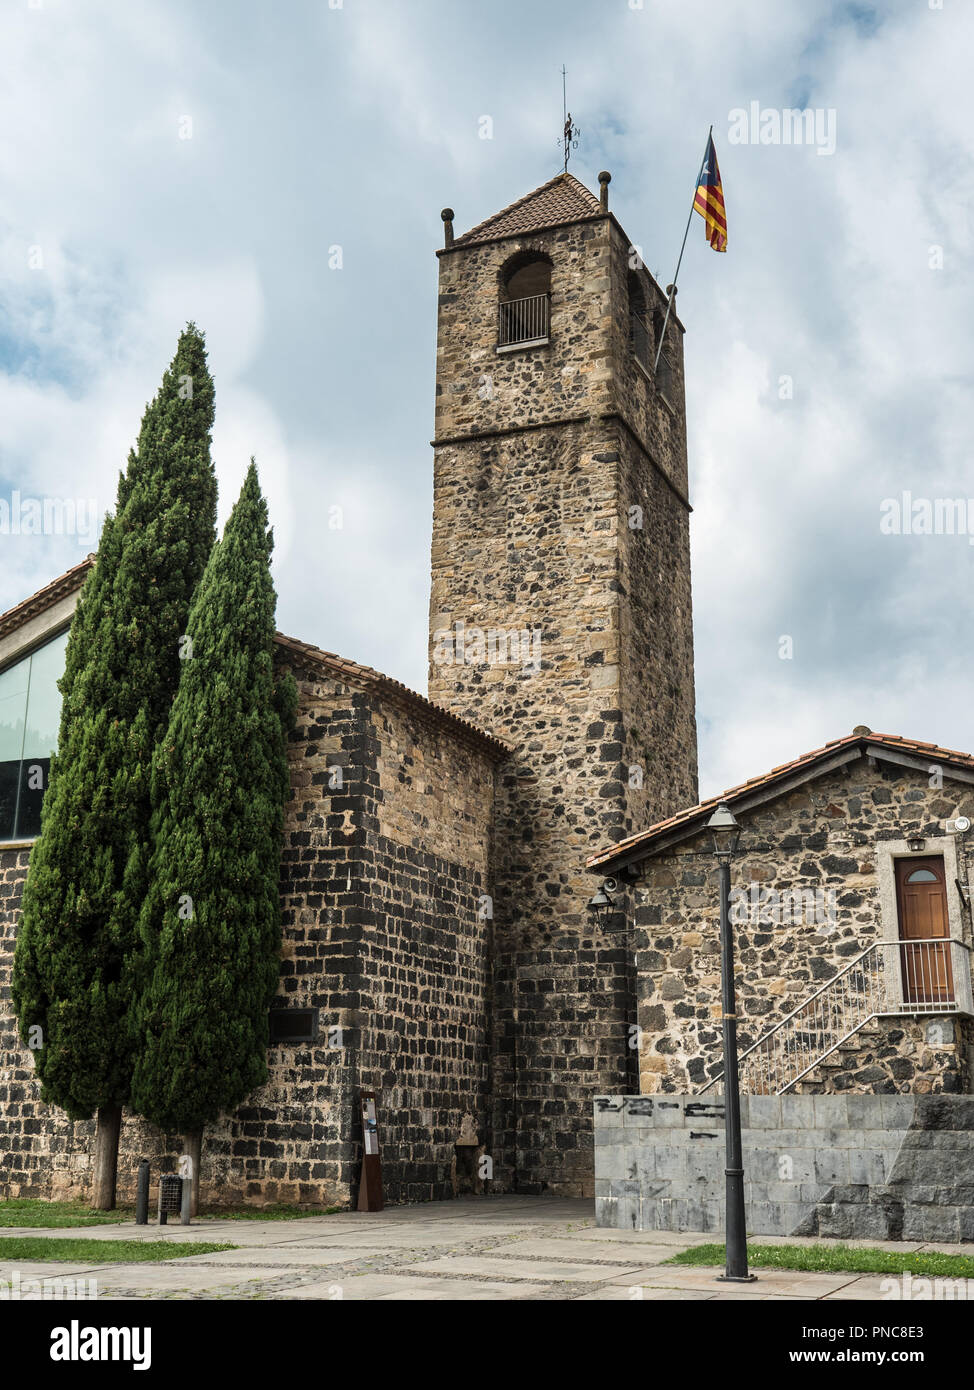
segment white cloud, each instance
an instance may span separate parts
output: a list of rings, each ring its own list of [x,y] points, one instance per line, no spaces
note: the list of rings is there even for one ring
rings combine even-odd
[[[282,13],[246,0],[229,10],[188,3],[45,0],[42,11],[8,5],[0,15],[0,271],[0,483],[112,503],[118,473],[186,317],[206,330],[218,395],[214,445],[225,517],[251,453],[256,454],[275,526],[281,627],[420,686],[425,685],[436,262],[441,206],[452,204],[461,230],[528,191],[560,168],[561,61],[582,140],[571,167],[592,185],[600,167],[612,170],[611,206],[665,284],[671,277],[707,126],[714,121],[731,229],[728,255],[713,256],[695,217],[679,286],[686,338],[702,790],[739,781],[866,722],[877,728],[970,748],[968,635],[974,617],[967,538],[880,536],[879,502],[905,488],[930,497],[974,494],[969,468],[972,162],[956,114],[974,40],[972,7],[892,3],[877,7],[728,0],[723,4],[496,4],[444,9],[431,1],[347,0],[341,9],[299,0]],[[836,108],[837,152],[729,144],[728,114],[750,102]],[[73,542],[6,545],[0,605],[12,604],[77,558]],[[344,529],[328,530],[328,506],[345,507]],[[780,635],[794,637],[794,659],[778,659]],[[328,270],[330,245],[343,246],[343,270]],[[28,247],[43,246],[44,269],[29,269]],[[493,140],[477,138],[482,114],[493,118]],[[779,399],[780,376],[793,377],[794,399]],[[932,245],[943,245],[944,269],[929,269]]]

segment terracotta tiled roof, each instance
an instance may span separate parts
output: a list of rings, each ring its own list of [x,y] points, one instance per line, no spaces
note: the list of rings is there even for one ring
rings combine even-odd
[[[32,618],[46,611],[71,593],[80,588],[95,559],[94,555],[90,554],[78,564],[26,599],[0,615],[0,639],[14,631]]]
[[[648,854],[656,841],[670,838],[673,833],[685,830],[688,836],[696,833],[720,803],[727,802],[731,807],[755,792],[787,781],[796,772],[809,771],[813,776],[816,763],[825,763],[824,772],[836,752],[857,747],[863,754],[870,746],[915,754],[939,763],[952,764],[974,772],[974,755],[944,748],[932,743],[916,741],[896,735],[857,731],[852,734],[829,742],[822,747],[729,789],[619,842],[589,858],[586,865],[589,869],[604,868],[612,861],[630,856],[633,851],[645,850]]]
[[[453,245],[458,246],[486,242],[538,231],[550,227],[604,216],[599,199],[571,174],[561,173],[545,184],[523,197],[455,239]]]
[[[511,756],[512,748],[501,740],[429,700],[398,681],[372,669],[277,632],[275,639],[278,648],[303,658],[312,665],[359,688],[372,690],[391,702],[415,712],[422,718],[500,760]],[[0,637],[5,636],[80,587],[96,557],[90,556],[27,599],[0,615]]]

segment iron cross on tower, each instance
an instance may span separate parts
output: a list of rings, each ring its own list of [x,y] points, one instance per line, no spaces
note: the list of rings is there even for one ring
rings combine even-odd
[[[564,170],[566,174],[571,151],[577,148],[580,131],[577,127],[573,125],[571,115],[567,110],[566,83],[566,70],[563,64],[562,72],[563,84],[563,134],[564,156]]]

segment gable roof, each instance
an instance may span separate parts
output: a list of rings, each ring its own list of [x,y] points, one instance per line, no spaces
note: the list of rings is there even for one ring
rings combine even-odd
[[[303,658],[310,666],[360,689],[372,691],[394,704],[416,714],[426,722],[444,730],[465,743],[488,753],[494,760],[504,760],[514,751],[508,744],[433,702],[391,677],[278,632],[275,636],[275,643],[279,651]],[[85,559],[34,594],[0,615],[0,639],[80,588],[96,557],[90,553]]]
[[[573,175],[563,172],[454,240],[453,247],[492,241],[543,230],[551,227],[608,216],[601,206],[599,198],[593,194]]]
[[[498,760],[508,759],[513,751],[512,747],[468,721],[438,705],[398,681],[371,668],[349,660],[278,632],[275,637],[276,646],[281,653],[294,655],[325,675],[345,682],[359,689],[371,691],[390,703],[418,715],[427,723],[443,729],[461,741],[476,747]]]
[[[81,586],[95,559],[94,554],[89,554],[82,561],[18,604],[0,615],[0,638],[7,636],[32,618],[50,609]]]
[[[590,871],[621,867],[649,857],[698,834],[721,801],[742,812],[784,795],[798,784],[824,775],[847,763],[869,756],[926,771],[932,761],[949,767],[960,780],[974,782],[974,755],[894,735],[877,734],[860,725],[852,734],[836,740],[708,799],[617,843],[589,858],[585,865]]]

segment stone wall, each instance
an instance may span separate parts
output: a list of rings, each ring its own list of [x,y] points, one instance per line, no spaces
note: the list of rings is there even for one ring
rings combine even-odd
[[[974,1240],[974,1098],[942,1096],[758,1096],[742,1097],[742,1139],[747,1230],[749,1236],[767,1235],[953,1242]],[[722,1233],[724,1226],[724,1112],[722,1098],[602,1096],[595,1103],[597,1225],[625,1229]]]
[[[632,962],[624,939],[595,933],[585,908],[595,886],[582,869],[587,854],[697,797],[685,446],[682,406],[665,407],[631,362],[626,276],[630,245],[616,222],[607,218],[441,253],[432,560],[430,697],[518,746],[518,756],[501,770],[498,790],[493,1154],[497,1183],[526,1192],[592,1193],[590,1106],[593,1090],[634,1085]],[[539,251],[551,260],[551,332],[548,346],[497,352],[497,287],[512,256]],[[460,622],[468,642],[473,630],[537,633],[536,662],[493,663],[470,645],[444,662],[442,637]],[[680,333],[673,327],[677,391],[683,390]]]
[[[739,1046],[742,1052],[876,940],[895,939],[895,902],[884,902],[881,842],[902,842],[913,832],[927,836],[925,854],[955,853],[958,878],[971,882],[972,859],[964,838],[945,834],[944,822],[961,814],[974,817],[971,785],[936,775],[862,757],[742,816],[741,851],[732,864],[732,886],[742,897],[734,925]],[[641,1091],[675,1093],[697,1088],[720,1072],[719,886],[706,833],[647,863],[635,915]],[[973,1083],[971,1021],[965,1018],[903,1018],[878,1020],[798,1085],[807,1091],[969,1092]],[[959,939],[971,945],[971,913],[956,899]],[[806,909],[796,915],[794,893],[805,894]],[[949,871],[948,892],[956,896]]]
[[[298,722],[289,747],[292,787],[282,861],[283,944],[279,990],[273,1007],[310,1008],[318,1014],[318,1040],[270,1047],[268,1082],[233,1115],[205,1130],[201,1176],[204,1201],[212,1205],[243,1201],[343,1205],[355,1198],[362,1143],[354,1098],[359,1087],[377,1090],[387,1199],[397,1201],[450,1196],[455,1139],[468,1112],[483,1135],[487,1119],[488,922],[479,914],[489,885],[493,769],[488,756],[409,711],[295,665],[300,695]],[[0,852],[2,920],[0,955],[0,1191],[5,1195],[81,1196],[89,1188],[92,1123],[72,1124],[39,1100],[30,1055],[20,1046],[10,1008],[9,975],[28,850]],[[136,1162],[147,1156],[157,1172],[173,1168],[182,1143],[126,1116],[120,1144],[119,1198],[133,1200]]]
[[[494,772],[490,760],[442,733],[431,732],[400,710],[385,706],[371,710],[371,728],[365,745],[367,778],[375,778],[373,807],[363,815],[362,872],[358,972],[361,978],[364,1016],[358,1060],[358,1084],[379,1093],[384,1190],[389,1201],[415,1201],[452,1197],[455,1145],[467,1116],[483,1143],[488,1129],[492,811]]]

